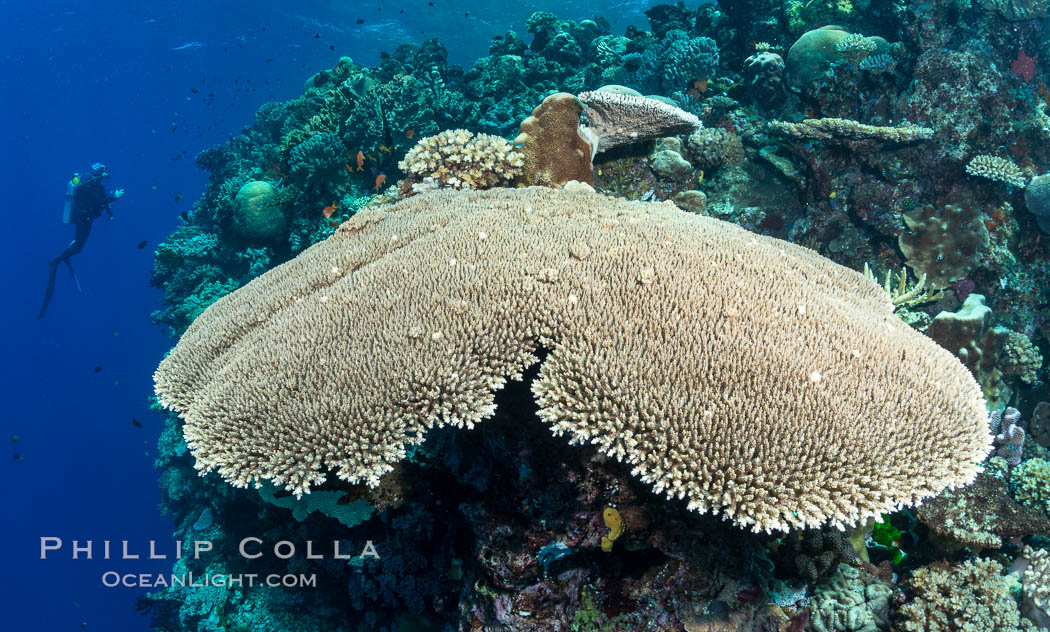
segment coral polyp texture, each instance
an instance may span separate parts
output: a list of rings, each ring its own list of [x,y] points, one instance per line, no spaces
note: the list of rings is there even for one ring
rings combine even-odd
[[[185,419],[184,435],[202,473],[215,470],[236,487],[260,484],[265,478],[300,495],[330,476],[374,486],[432,426],[471,427],[494,414],[494,392],[544,358],[531,388],[550,430],[629,464],[638,478],[699,512],[714,512],[752,531],[853,523],[972,481],[991,446],[981,389],[958,359],[894,317],[892,303],[879,285],[804,248],[679,210],[672,203],[640,204],[585,191],[531,188],[481,191],[436,191],[361,211],[327,239],[215,303],[193,323],[155,373],[157,396]]]
[[[487,134],[474,134],[466,129],[445,130],[437,135],[421,139],[405,156],[398,165],[401,170],[419,180],[412,186],[417,189],[442,188],[467,189],[485,189],[508,184],[521,174],[524,161],[523,155],[504,138]]]

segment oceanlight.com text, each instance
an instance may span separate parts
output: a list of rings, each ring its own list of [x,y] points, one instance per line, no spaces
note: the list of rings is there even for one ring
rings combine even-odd
[[[110,588],[116,587],[135,588],[165,588],[171,586],[182,586],[192,588],[200,588],[212,586],[223,587],[248,587],[261,586],[291,588],[312,588],[317,586],[316,575],[296,574],[271,574],[263,575],[251,573],[237,574],[207,574],[198,576],[192,573],[178,574],[122,573],[107,571],[100,576],[103,586]]]

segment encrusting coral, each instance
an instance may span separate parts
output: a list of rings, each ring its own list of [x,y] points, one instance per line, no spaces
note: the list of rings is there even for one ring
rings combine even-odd
[[[399,168],[419,181],[413,183],[413,189],[418,191],[436,188],[472,189],[478,190],[507,185],[521,174],[524,161],[523,155],[506,140],[500,137],[486,134],[474,134],[466,130],[445,130],[434,136],[422,138],[399,163]]]
[[[918,275],[925,275],[933,288],[943,288],[954,282],[964,279],[978,266],[982,254],[989,247],[989,235],[979,209],[968,201],[939,207],[932,205],[926,205],[903,214],[904,222],[911,231],[900,233],[898,244],[906,259],[906,264]]]
[[[493,392],[538,361],[541,348],[547,351],[533,388],[541,418],[557,433],[628,463],[638,478],[700,513],[712,511],[754,531],[857,522],[971,481],[991,445],[980,388],[958,360],[894,316],[891,302],[879,286],[805,248],[747,232],[731,224],[682,212],[671,204],[635,203],[591,193],[534,187],[476,192],[436,191],[358,213],[329,238],[217,302],[193,323],[155,373],[157,397],[185,419],[185,437],[201,472],[215,470],[237,487],[268,479],[301,495],[326,479],[326,469],[342,480],[376,484],[432,426],[469,427],[494,414]],[[922,426],[922,442],[903,429]]]

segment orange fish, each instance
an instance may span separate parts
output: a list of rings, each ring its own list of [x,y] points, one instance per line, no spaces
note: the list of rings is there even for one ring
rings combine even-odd
[[[344,163],[344,165],[349,174],[354,172],[354,171],[348,163]]]
[[[331,217],[335,211],[339,208],[337,205],[333,204],[325,207],[322,212],[326,219]]]
[[[356,156],[357,171],[363,171],[363,166],[365,159],[365,155],[364,157],[363,151],[359,150]]]
[[[405,135],[407,139],[411,140],[414,136],[414,129],[409,128],[411,129],[406,130]]]
[[[378,192],[380,188],[384,183],[386,179],[386,175],[381,173],[381,174],[377,175],[375,182],[375,191]]]
[[[330,227],[335,228],[339,226],[339,222],[335,220],[328,220],[328,223]]]

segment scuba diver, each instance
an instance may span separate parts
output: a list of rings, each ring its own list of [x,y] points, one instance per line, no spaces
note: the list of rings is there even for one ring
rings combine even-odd
[[[79,284],[70,261],[71,257],[81,252],[88,238],[93,221],[101,216],[103,211],[107,212],[110,220],[114,217],[109,204],[125,195],[123,189],[117,189],[111,192],[107,191],[103,185],[102,180],[110,177],[104,164],[96,162],[92,164],[88,172],[84,174],[74,173],[67,186],[65,203],[63,213],[63,223],[75,225],[74,238],[70,245],[55,258],[49,261],[49,278],[43,302],[37,318],[42,318],[45,314],[53,294],[57,269],[60,263],[65,263],[79,290]]]

